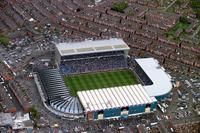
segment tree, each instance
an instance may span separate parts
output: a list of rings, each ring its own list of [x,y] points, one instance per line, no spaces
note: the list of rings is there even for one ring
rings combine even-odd
[[[180,22],[186,24],[190,24],[190,23],[187,17],[185,16],[181,16],[179,20]]]
[[[30,113],[34,120],[38,120],[40,117],[38,112],[35,108],[34,106],[30,108]]]
[[[193,9],[195,10],[200,8],[200,1],[198,0],[190,0],[190,4]]]
[[[4,44],[2,45],[7,46],[9,45],[9,38],[8,37],[4,35],[0,35],[0,44]]]
[[[197,18],[200,18],[200,1],[198,0],[190,0],[190,5],[195,13]]]
[[[115,3],[114,6],[110,9],[118,12],[124,13],[124,11],[123,10],[128,7],[128,3],[125,1],[121,1],[123,2]]]
[[[178,0],[174,3],[177,4],[180,8],[181,4],[181,0]]]
[[[200,18],[200,10],[196,10],[196,18]]]

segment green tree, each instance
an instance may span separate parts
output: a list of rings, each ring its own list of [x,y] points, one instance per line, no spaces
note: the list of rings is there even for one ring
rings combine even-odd
[[[122,11],[128,7],[128,3],[125,1],[121,1],[123,2],[115,3],[114,6],[110,9],[118,12],[124,13],[124,11]]]
[[[181,0],[178,0],[174,3],[180,7],[181,5]]]
[[[195,11],[196,13],[196,17],[199,18],[200,18],[200,9]]]
[[[2,45],[7,46],[9,45],[9,38],[8,37],[4,35],[0,35],[0,44],[4,44]]]
[[[40,118],[39,113],[34,106],[30,108],[30,113],[34,120],[38,120]]]
[[[190,24],[190,23],[187,17],[185,16],[181,16],[179,20],[180,22],[186,24]]]
[[[195,13],[197,18],[200,18],[200,1],[198,0],[190,0],[190,5],[193,10]]]

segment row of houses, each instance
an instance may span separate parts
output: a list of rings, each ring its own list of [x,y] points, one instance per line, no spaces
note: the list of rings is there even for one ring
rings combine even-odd
[[[175,46],[180,47],[180,44],[178,44],[174,42],[172,42],[165,38],[160,36],[158,38],[157,36],[152,34],[153,33],[142,31],[143,30],[138,30],[135,32],[136,35],[140,35],[146,38],[151,38],[149,39],[157,40],[161,42],[168,43]],[[122,28],[119,26],[113,26],[115,28],[121,30],[130,32],[134,33],[134,32],[135,31],[126,30],[126,28],[122,27]],[[95,20],[94,22],[104,25],[113,27],[112,26],[112,25],[109,24],[105,22]],[[187,64],[194,64],[194,63],[187,61],[181,61]],[[91,32],[91,34],[95,35],[95,34]],[[165,55],[168,57],[169,55],[170,54]],[[157,54],[159,54],[158,52]]]

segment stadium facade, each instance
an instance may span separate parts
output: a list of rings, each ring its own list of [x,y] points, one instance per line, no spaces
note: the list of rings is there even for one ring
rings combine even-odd
[[[88,120],[92,120],[105,119],[117,117],[127,117],[130,115],[135,115],[143,113],[148,113],[157,109],[157,100],[164,99],[168,95],[172,88],[171,78],[159,64],[158,61],[152,58],[131,59],[129,63],[127,63],[128,53],[130,49],[126,43],[121,39],[113,38],[106,40],[89,40],[81,42],[72,42],[56,44],[55,57],[55,62],[58,67],[57,69],[45,70],[39,71],[35,78],[37,85],[42,93],[41,96],[44,100],[44,104],[48,106],[56,112],[65,116],[77,118],[79,116],[84,116]],[[119,70],[121,69],[129,69],[135,74],[140,82],[140,84],[125,85],[109,87],[100,88],[92,90],[82,90],[77,92],[77,97],[70,96],[69,90],[69,86],[64,83],[62,75],[68,76],[76,74],[106,71]]]
[[[78,92],[78,96],[85,110],[85,114],[88,120],[93,120],[109,118],[114,117],[126,117],[130,115],[134,115],[140,113],[148,113],[155,110],[157,105],[157,101],[154,97],[150,97],[146,92],[144,88],[140,84],[138,85],[133,85],[116,87],[99,89],[94,90],[80,91]]]

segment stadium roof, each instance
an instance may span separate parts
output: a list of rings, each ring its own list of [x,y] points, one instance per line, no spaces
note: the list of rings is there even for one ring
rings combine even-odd
[[[88,111],[92,111],[101,110],[112,108],[125,107],[129,106],[136,105],[151,103],[155,101],[155,98],[153,97],[151,98],[146,92],[142,85],[138,84],[139,85],[132,85],[116,87],[99,89],[93,90],[80,91],[77,93],[80,100],[86,112]]]
[[[166,73],[164,68],[160,66],[157,60],[153,58],[143,58],[139,59],[136,59],[137,64],[138,63],[145,73],[146,73],[153,83],[152,85],[148,85],[144,86],[144,87],[149,95],[152,96],[161,96],[166,94],[170,92],[172,88],[171,77],[170,75]]]
[[[91,53],[101,52],[112,51],[124,50],[128,50],[130,49],[126,43],[121,39],[115,38],[110,38],[112,39],[104,40],[87,40],[80,42],[70,42],[60,43],[56,44],[56,48],[57,48],[61,56],[72,55],[78,54]]]

